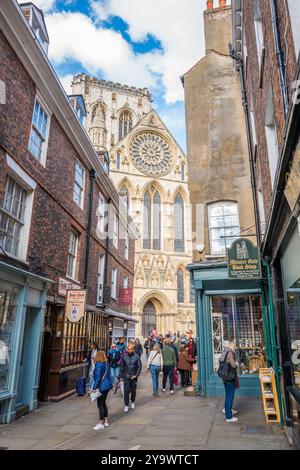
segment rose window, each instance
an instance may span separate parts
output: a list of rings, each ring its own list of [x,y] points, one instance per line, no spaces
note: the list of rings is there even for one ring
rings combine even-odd
[[[136,136],[131,145],[131,154],[134,165],[141,171],[145,173],[158,175],[165,174],[170,170],[172,163],[172,155],[170,147],[166,140],[162,137],[153,133],[143,133]]]

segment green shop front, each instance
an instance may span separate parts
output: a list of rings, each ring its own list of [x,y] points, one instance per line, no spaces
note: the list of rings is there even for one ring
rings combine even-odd
[[[236,393],[240,396],[261,396],[261,390],[259,376],[259,369],[267,366],[267,358],[264,335],[264,320],[261,296],[260,281],[255,279],[229,279],[227,262],[218,262],[214,263],[196,263],[189,266],[193,278],[196,295],[196,314],[198,349],[198,377],[197,390],[201,396],[215,397],[224,395],[224,386],[217,374],[220,358],[223,351],[224,340],[234,341],[236,345],[237,360],[239,365],[239,377],[240,387]]]

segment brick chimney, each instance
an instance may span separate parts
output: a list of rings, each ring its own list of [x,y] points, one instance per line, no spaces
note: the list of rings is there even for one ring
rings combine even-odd
[[[206,51],[213,50],[223,54],[228,54],[228,45],[232,40],[232,6],[227,4],[227,0],[207,0],[207,9],[204,13],[205,39]]]
[[[214,0],[207,0],[207,10],[209,11],[214,10]],[[227,3],[227,0],[219,0],[219,8],[222,8],[226,7]]]

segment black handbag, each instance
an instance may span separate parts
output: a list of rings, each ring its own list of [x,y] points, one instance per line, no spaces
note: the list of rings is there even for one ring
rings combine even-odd
[[[233,368],[229,362],[227,362],[228,355],[230,351],[228,351],[225,356],[225,357],[223,361],[219,360],[219,364],[218,375],[222,380],[224,382],[230,381],[234,381],[236,378],[236,369]]]

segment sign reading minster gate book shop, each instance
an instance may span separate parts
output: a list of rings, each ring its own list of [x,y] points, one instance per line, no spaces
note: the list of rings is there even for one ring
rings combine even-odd
[[[260,279],[261,277],[261,267],[260,258],[259,254],[258,249],[250,240],[243,238],[234,241],[231,246],[227,250],[227,257],[228,273],[229,279],[243,280]]]

